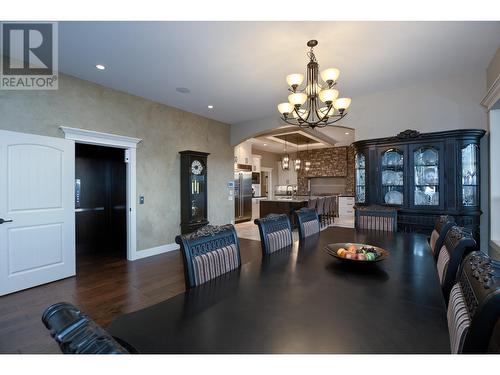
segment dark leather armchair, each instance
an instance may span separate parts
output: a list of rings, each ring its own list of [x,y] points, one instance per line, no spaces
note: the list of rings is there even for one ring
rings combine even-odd
[[[469,254],[464,258],[459,271],[458,281],[454,285],[451,290],[447,314],[451,349],[453,353],[487,353],[499,348],[493,342],[495,330],[500,328],[500,263],[493,260],[483,253],[478,251]]]
[[[175,238],[176,243],[180,245],[184,263],[185,277],[186,286],[188,289],[202,284],[208,281],[240,267],[241,262],[239,241],[234,226],[230,224],[219,226],[207,225],[192,233],[184,235],[179,235]]]
[[[445,237],[443,245],[438,257],[437,264],[438,275],[440,280],[445,301],[448,301],[451,289],[456,282],[457,274],[461,262],[466,254],[470,253],[476,249],[476,243],[469,231],[462,227],[457,226],[453,226],[448,232]]]
[[[437,219],[429,241],[430,246],[436,260],[437,260],[440,251],[443,245],[445,237],[447,233],[452,226],[455,225],[455,221],[453,217],[448,215],[440,215]]]
[[[254,223],[258,226],[261,240],[262,252],[264,256],[292,245],[293,241],[290,221],[287,215],[283,214],[268,214],[265,218],[255,219]]]
[[[310,236],[319,233],[320,229],[320,225],[318,215],[315,209],[305,208],[305,207],[294,212],[297,218],[299,238],[302,239]]]
[[[121,344],[98,325],[74,306],[68,303],[58,303],[48,307],[42,315],[42,321],[58,344],[61,350],[65,354],[123,354],[135,351],[127,344],[122,342]]]

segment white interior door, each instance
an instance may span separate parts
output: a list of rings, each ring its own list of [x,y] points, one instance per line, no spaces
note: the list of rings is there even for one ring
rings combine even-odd
[[[63,139],[0,130],[0,295],[6,294],[75,275],[75,226],[74,203],[74,141]]]

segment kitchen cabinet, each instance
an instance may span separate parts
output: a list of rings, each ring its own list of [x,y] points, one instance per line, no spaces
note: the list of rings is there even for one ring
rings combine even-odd
[[[241,143],[234,148],[234,162],[237,164],[248,164],[246,165],[252,164],[252,144],[248,141],[246,141]]]
[[[294,211],[298,210],[303,207],[307,207],[309,201],[305,200],[286,199],[282,200],[260,200],[260,217],[262,218],[270,214],[285,214],[289,217],[292,227],[292,228],[296,228],[297,225],[295,216]]]
[[[261,158],[263,158],[259,155],[252,155],[252,171],[260,173],[261,171]]]
[[[414,130],[407,130],[393,137],[366,140],[354,142],[355,152],[356,206],[375,205],[394,207],[398,210],[398,230],[430,234],[439,215],[452,215],[458,224],[471,230],[479,240],[480,211],[480,185],[479,154],[480,140],[486,132],[481,129],[462,129],[429,133],[420,133]]]
[[[261,198],[253,198],[252,201],[252,221],[258,218],[260,218],[260,204],[263,199]]]
[[[354,217],[354,209],[355,201],[354,197],[346,196],[339,196],[338,199],[338,215],[340,218],[347,217]]]

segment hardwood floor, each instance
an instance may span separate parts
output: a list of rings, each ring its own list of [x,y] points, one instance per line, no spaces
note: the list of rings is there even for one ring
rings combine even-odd
[[[41,321],[42,312],[51,304],[64,301],[75,305],[102,326],[108,325],[117,315],[138,310],[165,300],[185,291],[182,258],[179,250],[131,262],[111,256],[88,256],[77,258],[77,276],[8,295],[0,298],[0,353],[61,353],[58,347]],[[260,242],[240,238],[242,264],[261,258]]]

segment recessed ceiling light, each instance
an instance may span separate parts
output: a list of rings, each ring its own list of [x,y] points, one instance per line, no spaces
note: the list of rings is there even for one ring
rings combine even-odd
[[[190,93],[190,89],[183,87],[177,87],[176,90],[177,92],[182,93]]]
[[[267,146],[267,143],[264,143],[263,146]]]
[[[349,132],[345,132],[345,135],[349,135],[350,133]]]
[[[95,65],[96,69],[100,70],[104,70],[107,68],[103,65],[101,64],[97,64]]]
[[[212,109],[215,107],[212,105],[208,105],[208,109]]]

